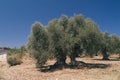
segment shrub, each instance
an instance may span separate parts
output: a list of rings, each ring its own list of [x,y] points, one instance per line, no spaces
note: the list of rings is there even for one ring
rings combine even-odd
[[[21,61],[23,54],[24,53],[20,53],[22,52],[18,49],[12,49],[8,52],[7,57],[7,63],[11,66],[20,65],[22,63],[22,59]]]
[[[7,56],[7,61],[10,66],[18,65],[22,63],[21,59],[19,57],[15,56],[9,56],[8,58]]]

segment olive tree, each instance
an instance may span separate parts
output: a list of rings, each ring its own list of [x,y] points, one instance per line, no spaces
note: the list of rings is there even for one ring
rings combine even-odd
[[[101,47],[101,51],[103,56],[102,60],[109,60],[109,56],[108,53],[111,49],[112,45],[111,47],[111,42],[109,33],[108,32],[104,32],[103,34],[102,32],[102,36]]]
[[[49,48],[49,52],[54,54],[55,57],[57,61],[56,62],[54,65],[57,67],[61,66],[65,66],[66,64],[65,60],[66,60],[67,51],[66,46],[66,39],[65,35],[66,37],[65,30],[67,26],[68,18],[65,16],[63,16],[59,19],[53,20],[48,24],[47,28],[49,36],[49,40],[50,44]]]
[[[85,26],[85,24],[84,17],[81,15],[76,15],[72,17],[71,17],[68,22],[68,25],[66,26],[68,26],[66,30],[67,34],[66,32],[67,38],[67,47],[68,51],[71,61],[71,65],[75,65],[76,63],[76,58],[81,51],[81,47],[80,44],[81,46],[79,34],[81,34],[80,30],[81,32],[82,28],[86,27]]]
[[[48,47],[49,45],[47,32],[46,32],[44,27],[43,29],[43,26],[38,22],[37,22],[33,24],[31,33],[29,37],[29,41],[27,47],[28,45],[28,50],[31,56],[35,58],[37,61],[36,65],[37,63],[37,67],[40,67],[45,64],[46,60],[47,61],[49,57],[48,51]]]
[[[76,57],[84,51],[86,51],[86,54],[92,57],[93,55],[97,54],[98,51],[101,51],[103,56],[103,60],[109,60],[107,52],[112,52],[112,53],[116,51],[118,53],[120,50],[120,40],[119,38],[115,36],[111,36],[107,33],[105,33],[101,32],[96,23],[94,22],[90,19],[86,19],[81,15],[74,15],[73,17],[69,18],[66,16],[64,15],[59,18],[60,19],[55,19],[49,22],[47,26],[45,27],[44,27],[38,22],[34,24],[33,24],[31,33],[29,37],[29,41],[27,46],[29,51],[30,55],[36,59],[38,67],[39,66],[43,66],[48,59],[52,57],[54,57],[56,60],[56,64],[55,62],[54,67],[64,67],[66,64],[66,57],[69,56],[71,61],[70,64],[73,65],[73,66],[78,64],[76,60]]]
[[[82,45],[84,49],[85,50],[87,55],[91,56],[92,57],[95,53],[97,56],[97,53],[100,49],[101,42],[100,44],[101,38],[101,33],[95,22],[94,22],[90,19],[86,19],[85,22],[86,24],[83,30],[81,31],[82,33],[80,36]]]
[[[112,53],[116,54],[120,54],[120,38],[118,36],[114,35],[113,34],[110,38],[111,42],[111,47],[110,51],[111,55]]]

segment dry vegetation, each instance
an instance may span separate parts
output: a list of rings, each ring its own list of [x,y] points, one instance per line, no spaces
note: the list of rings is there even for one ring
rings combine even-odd
[[[60,70],[56,70],[52,72],[40,72],[35,66],[35,61],[27,56],[26,55],[23,59],[23,63],[21,65],[13,66],[14,67],[9,67],[5,60],[4,60],[0,61],[0,80],[119,80],[120,78],[120,62],[116,55],[114,55],[109,58],[112,60],[108,61],[104,61],[100,60],[101,58],[100,56],[92,58],[82,57],[84,58],[77,58],[77,60],[86,62],[87,63],[91,63],[92,65],[96,64],[100,64],[111,65],[105,68],[97,67],[90,67],[92,68],[85,67],[81,69],[70,69],[68,68]],[[54,64],[55,61],[53,60],[51,60],[47,62],[47,65]],[[67,63],[69,63],[69,59],[67,59]],[[1,56],[0,59],[1,60]]]

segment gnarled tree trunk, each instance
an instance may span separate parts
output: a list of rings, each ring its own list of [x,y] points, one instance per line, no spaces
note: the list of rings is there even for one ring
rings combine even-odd
[[[109,60],[109,55],[107,53],[107,48],[106,47],[102,49],[102,53],[103,57],[102,60]]]
[[[67,65],[66,62],[66,53],[63,52],[62,48],[56,48],[57,52],[56,58],[57,56],[56,60],[57,59],[56,63],[53,65],[55,69],[56,68],[62,68],[66,66]]]
[[[75,53],[72,53],[70,56],[71,63],[70,63],[72,66],[76,64],[76,58],[75,60],[76,56]]]
[[[63,55],[59,55],[55,64],[57,66],[65,66],[66,64],[66,55],[62,56]]]
[[[77,61],[76,59],[77,53],[74,53],[70,55],[70,61],[71,59],[70,67],[73,68],[77,68],[78,69],[86,66],[86,63],[85,63],[81,61]]]

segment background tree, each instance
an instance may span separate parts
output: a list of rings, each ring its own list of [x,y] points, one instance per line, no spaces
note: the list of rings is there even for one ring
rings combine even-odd
[[[101,51],[103,56],[102,60],[109,60],[109,57],[108,52],[112,51],[111,50],[112,45],[111,47],[111,41],[109,33],[105,32],[106,33],[102,33],[102,37],[101,46]]]
[[[120,54],[120,38],[118,36],[114,35],[113,35],[109,38],[111,38],[111,49],[110,51],[111,55],[112,53],[116,54]]]
[[[92,57],[95,53],[97,56],[97,53],[100,49],[101,42],[100,44],[101,38],[101,33],[99,29],[96,24],[97,23],[95,23],[90,19],[85,19],[86,24],[84,28],[81,32],[82,32],[80,36],[82,45],[84,49],[85,50],[87,55],[91,56]]]

